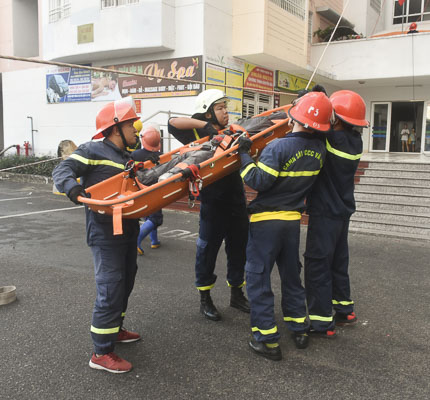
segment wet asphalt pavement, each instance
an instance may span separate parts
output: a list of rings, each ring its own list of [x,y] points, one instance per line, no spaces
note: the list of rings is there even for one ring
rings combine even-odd
[[[198,229],[198,214],[167,210],[159,235],[163,246],[151,251],[148,239],[144,242],[145,255],[138,258],[139,269],[133,294],[130,299],[125,326],[140,333],[143,339],[136,343],[118,345],[115,352],[135,365],[129,374],[115,374],[89,369],[88,364],[92,347],[89,332],[95,290],[91,253],[85,242],[84,212],[63,196],[51,195],[51,185],[10,182],[4,179],[0,184],[0,286],[13,285],[17,287],[17,301],[0,307],[0,399],[272,399],[428,399],[430,395],[430,311],[429,243],[355,234],[350,236],[352,293],[359,321],[354,327],[338,328],[336,339],[313,339],[308,349],[297,350],[282,322],[279,279],[276,269],[272,275],[278,325],[282,336],[280,343],[284,357],[281,362],[273,362],[254,355],[246,345],[250,335],[249,315],[229,307],[229,290],[225,284],[225,255],[221,251],[217,267],[218,281],[211,296],[224,319],[219,322],[206,321],[199,313],[199,296],[193,285],[195,245]],[[302,247],[307,232],[303,226]]]

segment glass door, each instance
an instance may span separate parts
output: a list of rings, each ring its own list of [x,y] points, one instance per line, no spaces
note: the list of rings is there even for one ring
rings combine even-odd
[[[430,153],[430,102],[426,102],[424,106],[425,114],[425,118],[423,118],[423,127],[422,132],[424,133],[420,136],[422,137],[421,144],[421,151],[426,153]]]
[[[371,125],[370,144],[370,151],[389,152],[390,135],[391,121],[391,102],[372,103]]]

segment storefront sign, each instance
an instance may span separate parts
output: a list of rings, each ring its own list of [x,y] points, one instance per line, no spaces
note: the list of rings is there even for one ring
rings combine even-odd
[[[229,117],[229,122],[230,124],[240,119],[242,115],[243,90],[241,89],[243,86],[243,72],[237,71],[220,66],[208,63],[206,63],[206,83],[206,89],[218,89],[224,91],[229,99],[227,106]],[[214,83],[222,85],[233,86],[234,88],[225,87],[225,86],[210,85],[210,83]]]
[[[90,43],[94,42],[94,24],[90,24],[82,25],[77,27],[77,43],[79,44]]]
[[[243,89],[230,88],[228,87],[226,89],[226,94],[229,98],[228,107],[228,111],[230,115],[230,123],[234,122],[238,120],[242,117]],[[226,69],[226,82],[227,86],[240,87],[243,87],[243,72],[241,72],[229,69]]]
[[[276,71],[276,86],[278,89],[296,93],[303,89],[305,89],[308,84],[308,80],[303,78],[298,77],[281,71]],[[312,81],[309,85],[309,88],[312,88],[316,83]]]
[[[48,69],[46,75],[46,94],[48,103],[78,102],[91,100],[91,71],[85,69],[62,67],[54,67]]]
[[[273,91],[274,77],[273,71],[257,66],[250,64],[245,64],[244,84],[244,88],[249,89],[255,89],[260,90]]]
[[[191,57],[126,64],[105,67],[109,69],[114,69],[118,71],[118,75],[101,73],[93,75],[93,93],[95,80],[105,78],[103,82],[97,84],[99,88],[104,87],[102,90],[103,95],[94,93],[92,97],[93,101],[106,100],[115,100],[117,96],[122,97],[130,96],[137,98],[171,97],[182,96],[194,96],[201,92],[203,86],[197,82],[202,81],[202,56]],[[151,75],[155,77],[145,77],[129,75],[126,73],[129,72]],[[190,82],[182,82],[175,80],[164,78],[173,78],[197,81],[196,83]]]

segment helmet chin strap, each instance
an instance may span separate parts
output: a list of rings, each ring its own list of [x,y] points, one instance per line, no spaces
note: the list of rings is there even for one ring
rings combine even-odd
[[[128,146],[128,144],[123,133],[121,126],[117,117],[115,117],[114,120],[116,123],[117,128],[119,132],[121,138],[124,146],[124,151]]]
[[[222,128],[223,128],[219,122],[215,114],[214,108],[212,104],[209,109],[211,116],[210,120],[207,122],[210,122],[217,125]]]

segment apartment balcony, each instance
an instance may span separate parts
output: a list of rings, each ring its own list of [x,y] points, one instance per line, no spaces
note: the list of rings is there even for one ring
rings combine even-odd
[[[395,34],[388,36],[332,42],[328,47],[318,69],[320,76],[327,78],[335,84],[345,84],[352,88],[364,83],[375,86],[399,86],[411,84],[411,77],[413,77],[415,85],[430,84],[430,54],[427,50],[430,46],[430,33],[423,32],[414,34]],[[327,43],[312,45],[311,54],[311,62],[312,68],[316,66]]]
[[[306,2],[303,0],[303,8],[284,0],[233,0],[233,35],[232,52],[234,56],[250,62],[274,69],[287,71],[293,73],[301,73],[307,64],[307,17]]]
[[[174,0],[155,0],[148,2],[100,9],[100,1],[88,0],[84,2],[73,2],[68,16],[52,23],[52,15],[48,16],[48,9],[44,9],[42,15],[43,59],[67,62],[90,62],[99,60],[112,59],[172,50],[175,48],[175,21]]]

